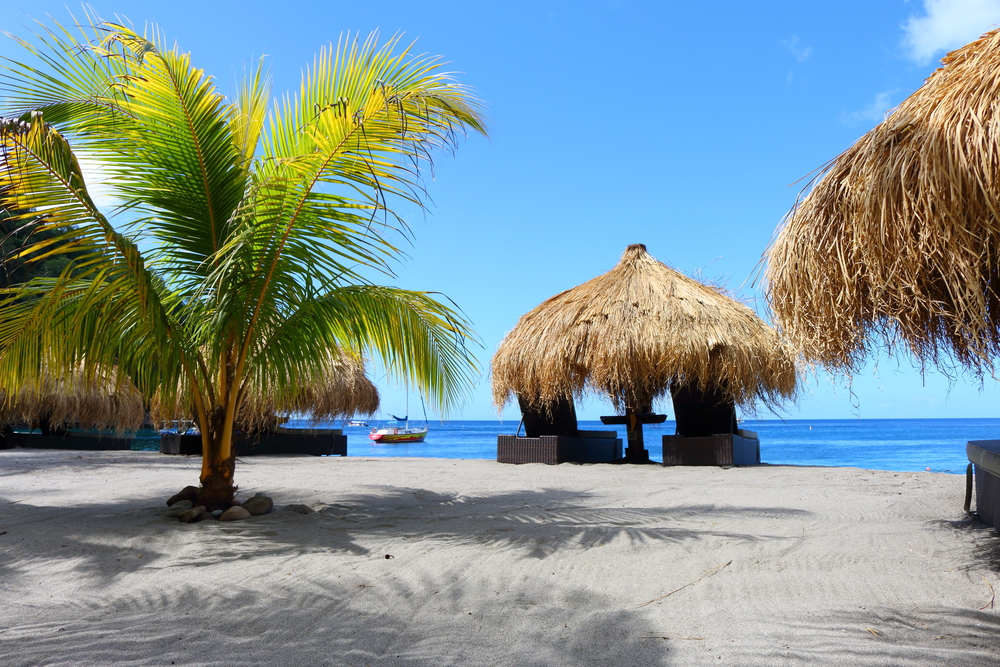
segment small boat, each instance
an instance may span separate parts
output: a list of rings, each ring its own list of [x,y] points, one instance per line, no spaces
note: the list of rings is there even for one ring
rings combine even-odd
[[[373,428],[368,436],[373,442],[384,443],[418,443],[423,442],[429,430],[427,426],[426,412],[424,409],[424,426],[419,428],[410,428],[408,421],[408,415],[401,418],[391,414],[392,419],[382,428]],[[423,406],[422,396],[420,402]]]
[[[398,422],[391,422],[383,428],[377,429],[373,428],[369,436],[372,441],[383,443],[422,443],[429,430],[427,427],[419,428],[410,428],[407,424]]]
[[[362,427],[366,428],[370,425],[367,422],[359,420],[350,420],[347,425],[349,427]]]

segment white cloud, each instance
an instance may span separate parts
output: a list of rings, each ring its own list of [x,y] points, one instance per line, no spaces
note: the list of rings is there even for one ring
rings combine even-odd
[[[924,0],[924,16],[911,16],[903,25],[904,32],[903,47],[911,59],[920,64],[927,64],[936,56],[971,42],[984,33],[1000,25],[1000,0]]]
[[[877,93],[872,102],[859,111],[842,113],[841,121],[851,124],[862,122],[880,123],[884,120],[887,114],[894,106],[891,99],[896,90]]]
[[[788,39],[782,41],[782,45],[790,52],[794,55],[799,62],[803,62],[811,55],[812,47],[802,46],[797,35],[794,35]]]

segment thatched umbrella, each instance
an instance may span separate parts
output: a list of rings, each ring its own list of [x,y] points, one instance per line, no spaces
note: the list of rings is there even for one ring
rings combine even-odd
[[[1000,31],[994,31],[945,57],[943,66],[881,123],[833,161],[809,194],[791,212],[768,253],[768,297],[782,331],[812,360],[848,373],[858,369],[868,355],[870,340],[881,341],[891,350],[904,345],[922,365],[928,362],[947,368],[955,362],[976,372],[992,369],[992,360],[1000,350],[1000,109]]]
[[[785,349],[774,331],[750,309],[718,290],[679,273],[651,257],[643,244],[630,245],[612,271],[550,298],[523,316],[502,342],[492,360],[493,396],[498,409],[517,396],[523,411],[556,411],[588,390],[607,397],[625,416],[651,414],[653,401],[672,392],[679,431],[685,436],[683,422],[689,421],[693,430],[721,404],[731,423],[735,417],[732,405],[774,405],[793,396],[797,377],[793,358]],[[690,407],[709,407],[702,420],[690,413]],[[630,438],[636,423],[631,419]]]
[[[366,375],[363,360],[344,351],[329,355],[319,370],[297,369],[301,373],[307,373],[308,377],[300,377],[298,383],[285,383],[289,390],[282,394],[258,390],[264,383],[249,382],[238,417],[238,424],[244,431],[260,431],[273,427],[279,416],[294,413],[308,415],[314,422],[376,413],[381,402],[377,388]],[[161,421],[188,419],[194,414],[193,403],[185,387],[180,387],[176,395],[167,401],[160,395],[154,397],[152,408],[154,419]]]

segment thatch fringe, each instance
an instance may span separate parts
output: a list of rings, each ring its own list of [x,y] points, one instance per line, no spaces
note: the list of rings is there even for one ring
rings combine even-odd
[[[299,369],[302,373],[309,372],[309,377],[299,377],[297,384],[283,383],[293,388],[283,391],[260,391],[259,387],[251,386],[242,403],[237,418],[238,428],[250,430],[266,429],[274,425],[277,418],[294,413],[306,416],[316,422],[363,415],[372,415],[378,411],[380,400],[378,390],[366,374],[363,360],[342,350],[329,355],[323,364],[311,369]],[[187,384],[180,386],[174,396],[165,400],[162,392],[154,396],[150,410],[153,421],[165,423],[177,420],[193,420],[195,416],[194,404]]]
[[[992,360],[1000,350],[1000,31],[994,31],[947,56],[938,70],[886,119],[835,160],[804,199],[790,213],[767,254],[769,265],[766,273],[768,298],[780,329],[807,358],[835,370],[853,372],[862,365],[874,343],[906,348],[922,364],[931,363],[949,372],[954,362],[975,372],[992,371]]]
[[[675,385],[695,384],[701,388],[725,387],[740,405],[752,408],[758,403],[772,407],[794,396],[797,378],[794,359],[771,328],[749,308],[716,289],[689,278],[652,258],[641,243],[628,247],[617,266],[609,272],[551,298],[520,318],[516,327],[504,338],[492,360],[493,399],[500,409],[517,394],[530,405],[543,408],[562,398],[571,398],[591,391],[608,397],[619,410],[634,397],[661,398]]]
[[[53,429],[74,426],[114,430],[118,432],[133,431],[141,427],[145,417],[145,406],[141,394],[127,378],[121,377],[114,369],[98,372],[90,371],[86,373],[82,370],[59,377],[43,374],[41,383],[32,385],[24,384],[15,391],[0,390],[0,424],[5,426],[16,423],[38,423],[45,419]]]

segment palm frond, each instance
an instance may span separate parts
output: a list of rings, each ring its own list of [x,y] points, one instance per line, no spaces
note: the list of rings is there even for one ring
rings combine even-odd
[[[243,146],[239,146],[230,117],[237,115],[215,87],[212,79],[191,64],[190,56],[175,49],[163,51],[158,45],[123,26],[110,26],[113,30],[106,39],[107,44],[121,43],[126,49],[121,58],[131,55],[132,71],[122,92],[131,122],[121,124],[118,139],[103,156],[114,172],[121,195],[153,214],[147,226],[161,247],[168,248],[175,270],[197,274],[209,271],[206,262],[226,241],[230,221],[243,199],[247,184]],[[252,130],[252,118],[245,129]]]
[[[478,343],[467,320],[456,310],[438,301],[432,293],[369,285],[351,285],[336,288],[321,296],[311,299],[283,322],[281,327],[269,332],[264,344],[254,354],[252,366],[261,373],[277,372],[291,374],[290,369],[296,366],[308,367],[321,351],[344,347],[359,355],[376,358],[395,376],[418,388],[434,406],[446,412],[456,408],[480,373],[467,346]],[[260,381],[249,377],[246,382]]]
[[[3,107],[0,115],[28,120],[33,112],[43,112],[50,123],[66,128],[77,136],[88,137],[95,131],[99,137],[110,116],[120,114],[123,99],[120,91],[128,72],[128,64],[119,58],[107,58],[100,44],[104,33],[101,22],[91,9],[85,9],[87,22],[72,21],[78,27],[75,32],[59,24],[49,27],[37,22],[38,30],[35,35],[35,43],[4,33],[32,57],[26,60],[0,59],[0,84],[4,91]]]
[[[253,161],[265,124],[268,106],[271,95],[271,80],[269,71],[265,69],[265,60],[261,57],[252,69],[245,73],[239,85],[234,103],[234,111],[230,119],[231,130],[240,160],[240,164],[248,178],[253,165]]]
[[[157,359],[161,368],[168,368],[183,356],[186,342],[174,326],[162,298],[162,285],[148,272],[136,244],[115,230],[99,211],[88,193],[78,161],[67,141],[36,112],[31,123],[11,119],[0,124],[0,145],[5,169],[0,170],[0,190],[19,210],[34,210],[33,225],[58,233],[54,238],[27,245],[18,256],[36,262],[52,254],[73,251],[80,255],[57,279],[37,280],[5,291],[0,311],[0,355],[8,361],[21,357],[25,364],[0,363],[0,386],[16,386],[41,367],[44,355],[50,355],[49,366],[53,372],[73,370],[82,359],[108,367],[133,357],[139,368],[148,368],[148,359]],[[54,351],[61,351],[59,364],[53,367]],[[122,332],[122,336],[110,335],[113,330]]]

